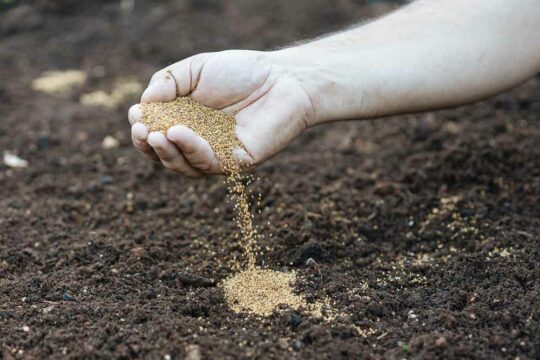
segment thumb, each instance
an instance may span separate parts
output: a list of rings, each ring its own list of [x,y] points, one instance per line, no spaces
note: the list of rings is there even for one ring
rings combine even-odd
[[[200,72],[200,66],[194,66],[194,62],[203,56],[199,54],[183,60],[167,67],[155,73],[152,77],[148,86],[142,95],[141,100],[142,103],[171,101],[178,97],[189,95],[195,89],[197,80]]]

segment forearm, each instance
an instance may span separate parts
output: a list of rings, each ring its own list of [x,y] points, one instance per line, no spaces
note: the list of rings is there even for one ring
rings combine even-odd
[[[540,71],[540,0],[420,0],[390,15],[354,29],[298,46],[278,51],[272,55],[301,81],[315,108],[316,118],[311,125],[326,121],[357,118],[369,118],[449,107],[471,102],[496,94],[519,84]]]

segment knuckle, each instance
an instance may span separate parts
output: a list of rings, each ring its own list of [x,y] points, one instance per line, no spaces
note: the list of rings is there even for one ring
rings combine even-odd
[[[203,174],[188,172],[190,173],[185,173],[184,175],[192,179],[199,179],[203,177],[204,176]]]
[[[166,161],[162,159],[162,163],[165,168],[174,172],[181,172],[175,164],[168,161]]]
[[[150,84],[154,83],[155,82],[164,78],[165,73],[165,69],[162,69],[153,74],[150,80]]]
[[[161,151],[162,152],[157,152],[157,153],[162,161],[167,163],[171,165],[169,166],[174,166],[175,162],[174,161],[174,157],[171,156],[165,152]]]
[[[146,156],[152,156],[152,152],[146,149],[142,148],[138,146],[135,146],[138,151],[142,154]]]
[[[140,153],[147,158],[151,160],[156,162],[161,163],[161,160],[157,157],[155,153],[148,151],[144,151],[140,150]]]
[[[146,144],[140,140],[135,137],[132,137],[132,142],[134,146],[138,149],[143,150],[147,150],[147,146],[145,146]]]
[[[203,172],[203,173],[207,173],[207,174],[212,172],[213,168],[212,164],[208,162],[200,162],[196,164],[194,164],[196,168]]]

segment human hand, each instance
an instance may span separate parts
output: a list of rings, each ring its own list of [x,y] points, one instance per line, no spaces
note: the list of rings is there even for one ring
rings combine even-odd
[[[274,155],[282,149],[312,123],[315,113],[310,97],[296,76],[288,68],[280,65],[273,53],[241,50],[231,50],[222,52],[200,54],[186,59],[165,68],[153,76],[141,99],[142,103],[171,101],[180,96],[190,96],[196,101],[213,108],[220,109],[236,117],[236,134],[245,149],[237,149],[234,154],[241,167],[257,165]],[[165,134],[158,132],[149,133],[145,126],[140,122],[142,115],[139,105],[133,105],[129,111],[129,120],[132,125],[132,139],[135,147],[150,158],[163,164],[166,168],[190,177],[198,178],[208,174],[221,174],[222,170],[219,161],[207,141],[185,126],[173,126]]]

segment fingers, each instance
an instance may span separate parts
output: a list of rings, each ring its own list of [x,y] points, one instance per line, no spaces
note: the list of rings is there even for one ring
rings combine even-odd
[[[168,128],[167,135],[167,139],[174,143],[193,167],[206,174],[222,174],[221,164],[207,141],[185,126],[179,125]]]
[[[238,148],[233,150],[233,155],[237,162],[241,170],[249,169],[255,165],[255,162],[251,155],[244,149],[240,148]]]
[[[171,101],[178,97],[187,95],[195,89],[199,73],[201,69],[200,61],[204,58],[204,54],[200,54],[178,62],[159,71],[153,75],[147,88],[143,93],[140,101],[144,103]]]
[[[148,136],[148,143],[153,149],[165,167],[171,170],[189,177],[195,178],[199,178],[204,175],[201,171],[193,167],[186,159],[175,145],[167,139],[167,138],[162,132],[151,132]]]
[[[135,122],[132,126],[132,140],[135,147],[141,152],[152,160],[163,164],[166,168],[189,177],[195,178],[199,178],[203,176],[203,172],[193,167],[186,159],[174,144],[168,140],[165,135],[159,132],[153,132],[149,134],[147,129],[141,122]]]
[[[207,141],[200,137],[191,130],[183,126],[179,126],[169,129],[167,136],[158,132],[149,133],[145,126],[141,124],[142,112],[139,105],[135,105],[130,108],[128,115],[129,121],[132,126],[132,136],[135,147],[154,160],[160,161],[167,168],[190,177],[200,177],[206,174],[213,174],[222,173],[219,161]],[[178,96],[187,96],[195,90],[206,56],[205,54],[200,54],[183,60],[155,73],[141,98],[141,103],[173,101]]]
[[[158,162],[160,162],[159,158],[147,141],[148,131],[144,125],[138,122],[133,125],[131,130],[132,140],[135,147],[141,152],[152,160]]]
[[[141,97],[141,103],[160,102],[171,101],[175,99],[177,94],[176,89],[176,83],[174,78],[170,74],[164,70],[161,70],[153,76],[151,81],[148,87],[146,88]]]
[[[131,106],[128,112],[128,119],[131,125],[141,121],[142,119],[142,112],[139,105],[137,104],[132,106]]]

